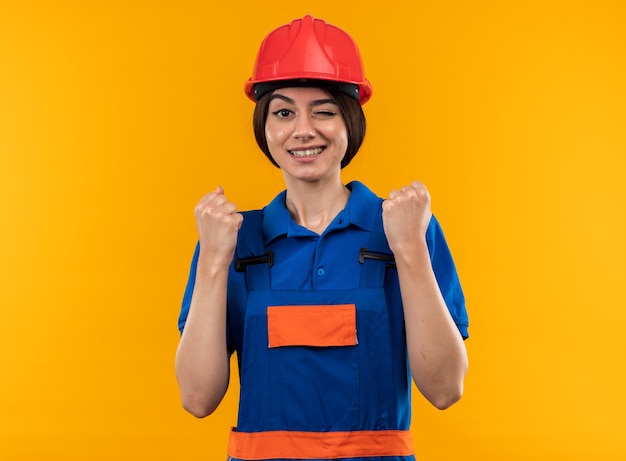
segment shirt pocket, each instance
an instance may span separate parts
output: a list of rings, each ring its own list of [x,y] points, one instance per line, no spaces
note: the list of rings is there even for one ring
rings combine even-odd
[[[334,304],[332,305],[303,305],[271,306],[267,307],[267,320],[269,348],[274,348],[290,346],[329,347],[336,346],[355,346],[357,342],[356,317],[356,304]]]
[[[320,304],[269,306],[267,310],[268,356],[268,375],[271,427],[278,430],[314,431],[349,430],[359,423],[359,348],[357,344],[356,317],[356,304]]]

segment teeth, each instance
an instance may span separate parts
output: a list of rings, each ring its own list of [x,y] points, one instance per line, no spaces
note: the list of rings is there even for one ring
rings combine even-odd
[[[290,153],[296,157],[302,158],[303,157],[309,157],[313,156],[318,155],[322,152],[323,149],[321,147],[319,148],[303,150],[291,150]]]

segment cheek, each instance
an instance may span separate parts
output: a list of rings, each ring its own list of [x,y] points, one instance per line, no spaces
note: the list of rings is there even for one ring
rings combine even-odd
[[[284,141],[285,137],[285,131],[278,128],[266,125],[265,131],[265,135],[268,146],[275,145]]]
[[[335,131],[334,136],[337,141],[338,145],[340,145],[343,151],[347,150],[348,142],[348,135],[347,131],[348,130],[343,127],[339,128],[337,128],[336,133]]]

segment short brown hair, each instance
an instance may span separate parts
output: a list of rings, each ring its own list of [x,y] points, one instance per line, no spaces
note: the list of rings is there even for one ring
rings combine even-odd
[[[357,100],[341,91],[326,89],[338,106],[345,122],[347,131],[348,143],[345,155],[341,163],[341,168],[346,167],[354,157],[358,151],[364,139],[366,130],[366,120],[361,106]],[[255,107],[253,118],[253,126],[256,141],[261,150],[267,157],[274,166],[279,167],[272,157],[268,147],[265,132],[265,125],[272,93],[267,93],[258,100]]]

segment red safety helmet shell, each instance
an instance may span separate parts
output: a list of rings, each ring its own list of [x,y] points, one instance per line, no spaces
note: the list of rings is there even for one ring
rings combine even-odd
[[[359,89],[359,101],[361,105],[369,100],[372,94],[371,83],[365,78],[361,55],[355,42],[346,32],[321,20],[308,15],[301,19],[297,19],[286,25],[280,27],[268,34],[261,44],[254,67],[252,77],[245,82],[244,91],[249,98],[255,101],[254,85],[258,83],[275,82],[286,80],[317,80],[347,83],[357,85]]]

